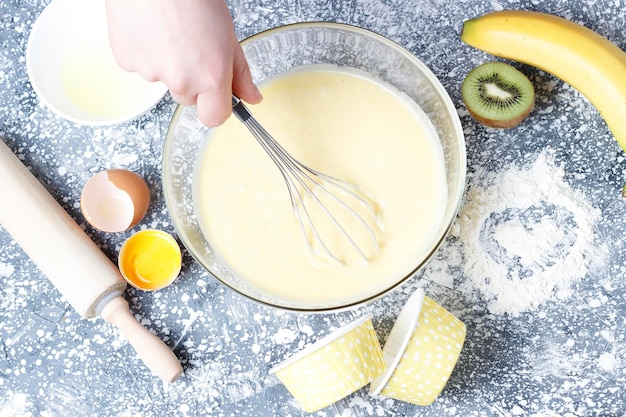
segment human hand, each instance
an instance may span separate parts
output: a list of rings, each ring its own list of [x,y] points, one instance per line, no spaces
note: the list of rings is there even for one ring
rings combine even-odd
[[[252,104],[260,103],[262,96],[252,81],[248,64],[235,34],[231,16],[224,0],[107,0],[106,4],[110,44],[118,65],[128,71],[136,72],[149,81],[161,81],[168,87],[173,98],[182,105],[197,105],[199,120],[207,126],[218,126],[228,118],[232,109],[231,93],[234,93],[243,100]]]

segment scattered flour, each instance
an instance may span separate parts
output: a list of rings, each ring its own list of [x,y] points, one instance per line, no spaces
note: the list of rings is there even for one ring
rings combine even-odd
[[[613,354],[609,352],[604,352],[606,353],[601,354],[598,360],[598,363],[600,367],[606,371],[613,371],[615,366],[615,359]]]
[[[297,336],[297,333],[291,329],[283,328],[278,331],[272,338],[274,342],[274,343],[281,344],[285,344],[293,342]]]
[[[594,246],[594,226],[601,212],[592,206],[581,193],[574,190],[564,181],[564,170],[555,164],[552,154],[549,150],[539,154],[532,166],[519,168],[513,167],[504,172],[489,173],[469,190],[459,216],[458,226],[455,232],[460,241],[465,260],[463,267],[466,278],[461,285],[465,291],[478,291],[487,304],[489,311],[494,314],[506,313],[516,316],[537,306],[550,299],[562,299],[571,295],[571,284],[587,275],[590,264],[603,257],[603,250]]]
[[[7,277],[11,276],[14,272],[14,266],[10,264],[0,262],[0,277]]]
[[[30,417],[34,415],[30,410],[33,405],[31,400],[27,394],[9,391],[4,394],[3,398],[0,398],[0,417]]]

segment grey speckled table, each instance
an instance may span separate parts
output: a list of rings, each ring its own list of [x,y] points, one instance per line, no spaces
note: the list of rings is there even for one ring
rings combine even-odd
[[[510,131],[493,131],[477,125],[466,113],[458,90],[468,69],[491,58],[458,40],[462,20],[501,8],[526,8],[550,12],[586,24],[626,49],[626,5],[619,0],[578,2],[544,1],[351,0],[347,1],[276,0],[240,1],[230,3],[239,38],[282,24],[313,20],[345,22],[372,30],[397,41],[425,62],[441,80],[456,105],[465,131],[468,151],[468,187],[458,219],[447,240],[427,267],[392,294],[364,307],[334,315],[303,315],[280,311],[255,304],[225,288],[185,254],[183,270],[175,285],[151,294],[130,289],[125,293],[138,320],[165,340],[182,361],[186,375],[170,386],[152,377],[123,338],[103,320],[81,320],[9,236],[0,227],[0,416],[297,416],[303,414],[284,387],[267,370],[282,359],[366,311],[372,312],[379,339],[383,343],[404,301],[418,285],[467,324],[467,338],[461,357],[443,394],[430,407],[420,407],[380,397],[370,397],[365,389],[315,414],[325,416],[626,416],[626,201],[619,193],[626,180],[626,158],[597,112],[576,90],[549,75],[519,64],[537,86],[537,105],[530,119]],[[56,117],[39,102],[27,79],[24,54],[31,27],[47,0],[6,0],[0,3],[0,136],[113,260],[125,238],[143,227],[157,228],[175,234],[163,201],[160,182],[160,156],[166,128],[175,105],[168,96],[154,110],[134,122],[103,128],[79,127]],[[98,233],[87,225],[79,211],[79,194],[85,181],[95,172],[112,167],[128,168],[144,176],[152,191],[152,204],[146,218],[134,230],[118,234]],[[12,204],[1,195],[0,204]]]

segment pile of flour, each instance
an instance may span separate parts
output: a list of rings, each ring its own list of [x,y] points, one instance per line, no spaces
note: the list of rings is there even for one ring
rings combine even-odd
[[[463,259],[462,268],[464,277],[458,289],[466,293],[477,293],[494,315],[506,313],[516,316],[537,306],[550,299],[562,299],[571,295],[571,285],[585,276],[591,266],[599,264],[606,255],[606,251],[596,247],[594,229],[601,212],[592,206],[581,193],[571,188],[564,180],[564,169],[556,165],[551,152],[547,149],[529,167],[512,167],[503,172],[488,173],[469,189],[452,235],[458,238]]]

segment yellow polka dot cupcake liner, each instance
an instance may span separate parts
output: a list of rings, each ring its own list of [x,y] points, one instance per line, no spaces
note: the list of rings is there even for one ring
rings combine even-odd
[[[270,373],[276,375],[295,398],[306,412],[315,412],[357,391],[382,374],[385,369],[382,353],[371,319],[371,315],[366,315],[320,340],[271,369]]]
[[[457,362],[465,339],[466,329],[464,323],[424,294],[423,289],[418,289],[410,298],[398,317],[390,333],[383,349],[383,355],[386,366],[386,371],[373,381],[370,386],[370,393],[374,395],[378,394],[418,405],[430,405],[443,390]]]

